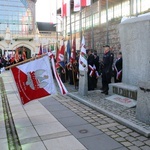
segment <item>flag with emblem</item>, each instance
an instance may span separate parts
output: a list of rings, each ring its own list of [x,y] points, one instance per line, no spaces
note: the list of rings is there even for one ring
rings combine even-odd
[[[81,10],[81,0],[74,0],[74,11],[76,12]]]
[[[18,90],[21,100],[22,104],[25,104],[33,100],[38,99],[43,97],[48,96],[52,94],[56,94],[57,91],[56,90],[54,82],[50,65],[49,59],[48,55],[43,57],[15,67],[11,68],[12,73],[17,86]]]
[[[87,57],[85,45],[85,39],[83,35],[81,46],[81,50],[79,60],[79,70],[82,71],[87,70],[88,69],[87,64]]]

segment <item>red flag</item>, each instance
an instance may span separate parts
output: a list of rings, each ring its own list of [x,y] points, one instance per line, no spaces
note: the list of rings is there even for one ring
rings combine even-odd
[[[33,100],[46,96],[53,94],[56,94],[56,90],[54,82],[50,65],[48,56],[44,56],[44,57],[37,59],[33,61],[28,62],[28,63],[11,68],[18,90],[23,105]]]
[[[75,63],[74,62],[76,58],[76,38],[74,37],[72,46],[71,57],[71,61],[70,59],[71,63]]]
[[[81,6],[83,7],[91,5],[91,0],[81,0]]]
[[[15,56],[15,62],[18,62],[19,60],[19,54],[18,49],[16,49]]]
[[[64,43],[61,47],[62,48],[58,51],[58,55],[57,62],[64,61],[64,57],[65,49]]]
[[[25,48],[23,48],[22,59],[25,60],[27,59],[26,56]]]
[[[39,54],[37,55],[42,55],[43,51],[42,49],[42,45],[40,45]]]
[[[62,6],[61,11],[62,9],[62,15],[61,13],[62,17],[70,16],[70,0],[62,0]]]

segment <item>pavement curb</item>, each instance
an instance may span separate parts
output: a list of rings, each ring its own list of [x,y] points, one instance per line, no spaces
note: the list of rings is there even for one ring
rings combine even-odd
[[[104,109],[97,106],[90,102],[89,102],[84,99],[80,97],[75,95],[76,94],[70,93],[67,94],[67,95],[76,100],[96,110],[103,114],[108,116],[112,118],[118,122],[134,130],[143,135],[147,137],[150,137],[150,131],[147,130],[127,120],[123,118],[122,118],[119,116],[105,110]]]

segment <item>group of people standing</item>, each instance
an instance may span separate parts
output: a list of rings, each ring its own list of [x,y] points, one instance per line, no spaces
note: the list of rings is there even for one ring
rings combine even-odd
[[[4,56],[3,54],[1,58],[0,56],[0,68],[9,66],[10,65],[23,61],[26,59],[27,59],[26,56],[26,51],[24,50],[23,49],[22,53],[19,53],[18,49],[14,52],[13,50],[11,54],[8,54],[6,51],[7,55],[5,54]]]
[[[88,89],[91,90],[95,90],[93,89],[97,87],[97,80],[100,75],[102,79],[102,89],[101,87],[102,92],[100,93],[105,93],[103,94],[108,95],[109,88],[109,84],[111,83],[112,76],[114,76],[114,81],[115,83],[123,81],[122,80],[122,54],[120,51],[117,55],[117,57],[115,61],[114,58],[114,53],[110,50],[110,46],[109,45],[105,45],[104,47],[103,45],[104,50],[103,59],[102,61],[99,61],[99,58],[96,53],[97,52],[91,53],[91,51],[88,51],[88,63],[89,67],[88,76]],[[91,76],[91,70],[92,70],[95,69],[94,74],[95,75]],[[92,69],[90,69],[91,67],[89,66],[92,66]]]
[[[114,77],[114,81],[115,83],[123,81],[122,80],[122,54],[120,51],[117,55],[116,59],[114,59],[114,54],[111,50],[109,45],[105,45],[104,47],[103,45],[104,50],[103,57],[101,61],[100,60],[98,54],[97,56],[97,51],[94,51],[90,49],[87,50],[87,54],[88,72],[88,91],[93,90],[97,88],[97,85],[99,77],[101,77],[102,81],[102,85],[101,89],[103,94],[108,95],[109,87],[110,82],[111,84],[112,77]],[[76,88],[78,87],[79,77],[79,62],[78,64],[79,57],[79,53],[78,53],[74,62],[69,61],[71,62],[65,64],[65,67],[59,67],[59,71],[62,81],[64,82],[68,81],[70,85],[75,85],[75,89]]]

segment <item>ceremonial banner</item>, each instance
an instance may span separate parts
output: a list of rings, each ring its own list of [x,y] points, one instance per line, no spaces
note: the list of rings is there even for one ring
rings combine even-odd
[[[61,8],[62,12],[62,17],[70,16],[70,0],[63,0],[62,3],[62,10]]]
[[[43,51],[42,43],[40,46],[38,55],[42,55]]]
[[[85,46],[85,42],[84,35],[82,39],[81,50],[79,60],[79,70],[81,71],[88,70],[87,60],[87,56]]]
[[[12,73],[18,89],[18,91],[23,105],[33,100],[43,97],[53,94],[56,94],[56,90],[54,82],[50,65],[49,59],[48,55],[43,57],[15,67],[11,68]]]
[[[81,0],[74,0],[74,11],[76,12],[81,10]]]
[[[69,64],[71,55],[71,50],[70,41],[68,39],[67,46],[67,61]]]
[[[70,60],[71,58],[70,62],[73,63],[75,61],[76,57],[76,38],[74,37],[72,45],[71,57]]]
[[[81,0],[81,6],[83,7],[91,5],[91,0]]]
[[[52,66],[53,72],[55,76],[55,78],[59,86],[61,93],[62,94],[67,94],[68,92],[66,88],[61,80],[60,76],[59,76],[57,71],[56,70],[54,59],[54,55],[50,52],[48,54],[49,58],[50,56]]]

